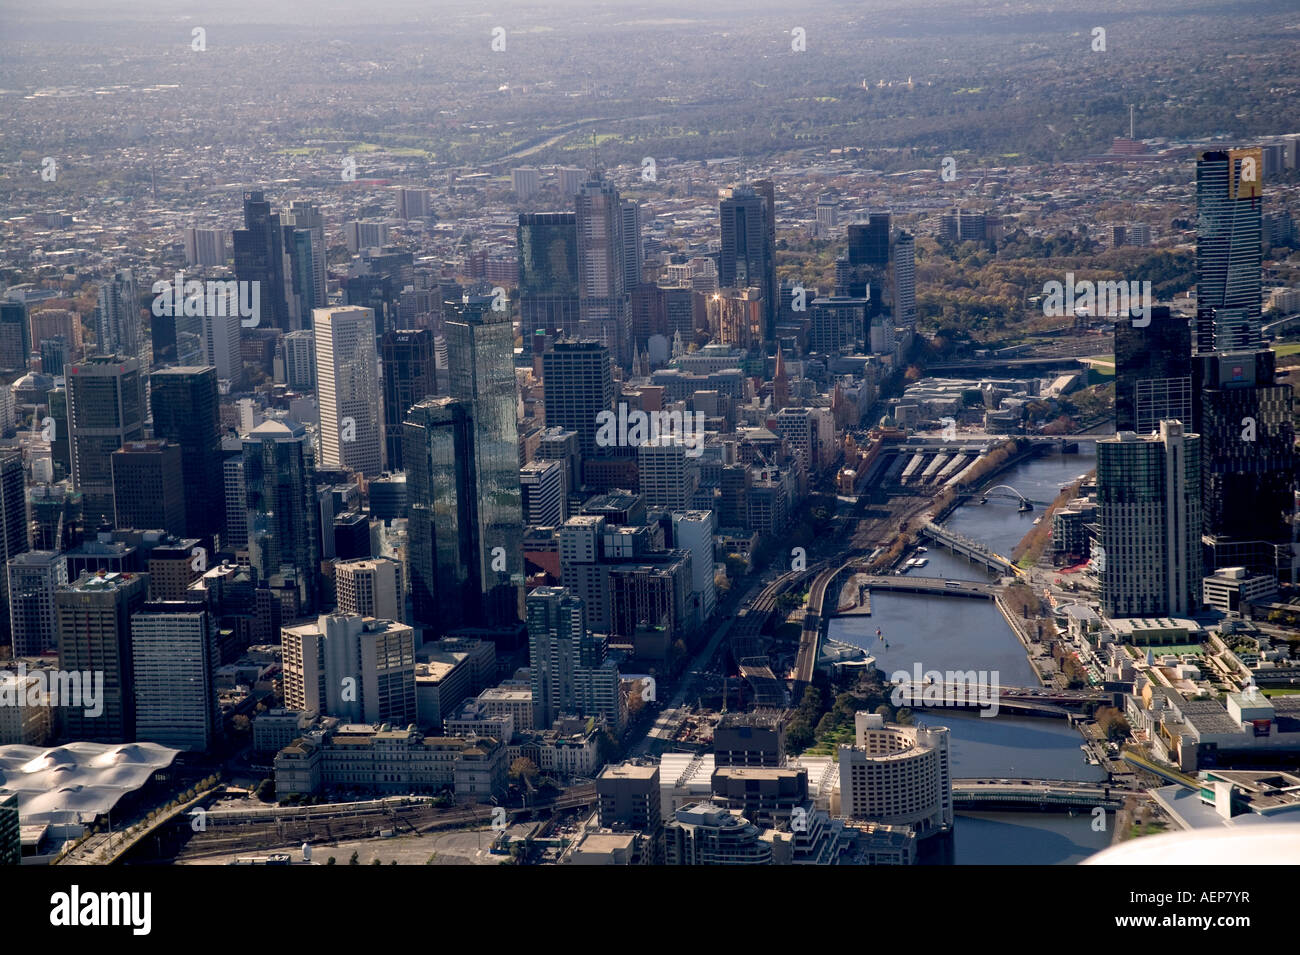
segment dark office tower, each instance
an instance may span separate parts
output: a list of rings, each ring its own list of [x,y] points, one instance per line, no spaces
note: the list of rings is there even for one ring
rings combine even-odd
[[[318,607],[318,578],[320,562],[320,523],[315,491],[315,458],[309,435],[301,423],[287,420],[267,420],[250,432],[243,441],[243,471],[247,508],[247,530],[250,565],[257,571],[259,582],[280,574],[294,576],[300,609],[307,613]]]
[[[1173,316],[1168,307],[1152,307],[1147,325],[1135,327],[1132,318],[1117,319],[1115,326],[1116,391],[1115,400],[1116,430],[1148,435],[1158,431],[1161,419],[1181,420],[1191,429],[1194,419],[1191,367],[1191,328],[1187,319]]]
[[[638,200],[626,198],[621,203],[624,273],[624,284],[629,293],[641,283],[641,271],[644,258],[643,247],[641,206]]]
[[[290,324],[285,282],[283,229],[279,215],[272,213],[270,203],[264,200],[262,190],[253,190],[243,193],[245,227],[232,233],[235,273],[238,281],[259,281],[259,322],[261,326],[279,328],[286,331],[293,330]]]
[[[598,342],[559,342],[543,355],[543,384],[547,426],[577,432],[582,462],[603,453],[595,443],[599,425],[597,418],[600,412],[613,409],[615,393],[608,349]]]
[[[746,464],[733,464],[722,467],[718,513],[719,526],[730,529],[743,528],[749,525],[749,492],[752,482],[752,473]]]
[[[403,423],[412,405],[437,393],[433,331],[429,329],[408,329],[389,332],[383,336],[381,348],[384,412],[384,435],[387,469],[391,471],[403,471]]]
[[[160,439],[129,442],[111,455],[115,506],[115,526],[119,528],[161,529],[178,536],[187,535],[184,479],[182,471],[182,455],[180,446]]]
[[[888,264],[890,227],[891,218],[889,213],[869,214],[867,223],[854,223],[847,227],[849,265],[854,266],[871,266],[882,267]]]
[[[1290,549],[1295,457],[1291,386],[1275,383],[1274,354],[1270,349],[1197,355],[1193,362],[1194,392],[1199,398],[1199,422],[1204,448],[1203,503],[1208,572],[1227,566],[1247,566],[1258,572],[1290,572]]]
[[[763,323],[761,339],[765,345],[775,340],[776,293],[773,209],[768,199],[753,186],[739,186],[723,191],[720,202],[721,240],[718,281],[720,288],[738,288],[759,287],[763,294]]]
[[[477,551],[472,432],[468,405],[453,398],[425,398],[409,410],[405,420],[403,458],[406,465],[408,514],[408,551],[414,620],[442,632],[479,621],[480,564]]]
[[[140,364],[137,359],[106,355],[93,357],[67,368],[67,398],[73,485],[84,494],[84,518],[90,527],[114,521],[114,506],[111,455],[126,443],[143,439],[145,410]]]
[[[521,334],[526,342],[539,331],[562,338],[576,337],[579,324],[579,276],[577,219],[574,213],[520,213],[517,231],[517,247],[519,259],[519,291]]]
[[[9,371],[18,371],[26,368],[31,345],[29,338],[29,327],[26,307],[22,302],[0,302],[0,370]]]
[[[148,595],[148,574],[108,573],[102,576],[87,574],[55,592],[55,611],[58,631],[59,667],[63,672],[79,674],[83,680],[92,674],[97,681],[102,673],[102,692],[98,701],[101,711],[81,706],[63,707],[64,739],[70,741],[124,742],[134,740],[136,728],[130,617],[142,607]]]
[[[10,559],[30,549],[28,526],[26,494],[21,451],[0,450],[0,601],[8,603],[7,585],[3,568]],[[0,614],[0,628],[7,628],[7,614]]]
[[[31,488],[28,498],[31,527],[30,537],[33,549],[65,552],[81,546],[83,536],[83,496],[80,492],[69,489],[65,484],[40,484]]]
[[[0,796],[0,866],[20,866],[22,862],[22,830],[18,807],[18,797],[16,792],[9,795]]]
[[[99,286],[97,320],[97,352],[102,355],[119,355],[142,359],[145,353],[142,311],[137,282],[131,270],[121,270],[116,273],[111,280]]]
[[[1251,350],[1261,344],[1261,262],[1262,160],[1260,148],[1204,152],[1198,160],[1196,170],[1197,208],[1197,307],[1195,333],[1196,352]]]
[[[323,216],[315,204],[306,200],[295,200],[290,203],[290,211],[285,218],[286,224],[294,228],[295,235],[291,258],[295,268],[294,281],[295,292],[300,296],[300,309],[305,329],[310,327],[312,308],[328,306],[327,292],[326,251]],[[295,234],[304,231],[310,234],[304,237]]]
[[[671,343],[678,334],[683,342],[688,343],[693,339],[695,327],[695,292],[689,288],[668,287],[662,289],[665,326],[664,333]]]
[[[289,309],[290,326],[296,328],[311,328],[312,309],[327,306],[327,301],[317,300],[315,278],[316,259],[322,254],[317,252],[314,234],[309,230],[286,225],[283,229],[283,243],[286,251],[289,269],[286,279],[286,298]]]
[[[223,527],[225,504],[222,473],[222,455],[217,372],[213,366],[182,366],[157,371],[151,377],[153,425],[154,437],[180,445],[186,509],[186,535],[210,541]]]
[[[229,326],[206,319],[200,315],[175,314],[176,310],[170,315],[151,316],[150,333],[152,345],[152,368],[160,368],[178,365],[197,365],[205,363],[208,350],[206,324],[211,332],[225,331],[226,341],[212,343],[214,347],[229,347],[228,340],[231,334]],[[233,333],[238,338],[237,326]]]
[[[523,592],[522,505],[518,466],[517,390],[513,361],[513,332],[509,312],[492,310],[490,298],[469,301],[457,317],[444,322],[448,354],[448,394],[468,404],[471,421],[478,571],[482,589],[483,615],[489,625],[508,625],[521,620]]]
[[[876,213],[869,216],[867,222],[850,224],[847,228],[848,249],[846,260],[837,264],[836,281],[836,294],[869,299],[867,314],[868,320],[882,313],[893,304],[893,288],[896,278],[891,267],[891,217],[889,213]],[[912,282],[914,299],[914,276]]]
[[[345,304],[370,308],[374,313],[377,336],[399,327],[398,320],[400,305],[405,290],[413,286],[415,278],[413,253],[389,247],[381,248],[362,248],[349,265],[350,273],[341,283]]]
[[[630,367],[632,358],[630,291],[626,283],[624,224],[623,206],[617,188],[597,171],[575,196],[579,277],[579,296],[580,324],[578,337],[601,341],[623,368]]]
[[[47,394],[48,414],[53,420],[54,428],[52,438],[50,442],[52,462],[55,481],[61,481],[69,477],[72,472],[71,445],[68,424],[67,385],[52,390]],[[64,370],[65,376],[70,374],[71,366],[67,365]]]
[[[39,350],[42,374],[61,378],[64,374],[64,368],[71,360],[71,347],[61,336],[40,341]]]

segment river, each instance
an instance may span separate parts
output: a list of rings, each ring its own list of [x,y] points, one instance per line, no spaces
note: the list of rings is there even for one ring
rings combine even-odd
[[[872,592],[872,616],[832,619],[829,637],[867,648],[887,675],[897,670],[912,671],[918,662],[923,670],[985,670],[1005,687],[1038,685],[1021,645],[991,601],[955,597]],[[971,712],[943,711],[926,720],[950,727],[954,778],[1025,777],[1094,781],[1106,778],[1102,769],[1086,764],[1080,749],[1081,735],[1061,720],[1006,716],[983,718]],[[951,843],[936,857],[936,847],[926,845],[922,861],[962,864],[1073,864],[1110,844],[1113,813],[1106,814],[1106,831],[1095,831],[1091,815],[1029,812],[959,813]],[[981,506],[977,499],[959,508],[944,522],[945,526],[1008,556],[1044,509],[1019,513],[1016,500],[993,497]],[[1029,459],[1007,470],[996,481],[1013,487],[1031,501],[1052,502],[1062,486],[1095,467],[1095,443],[1085,442],[1077,454],[1053,454]],[[973,580],[994,579],[981,567],[931,545],[926,567],[910,572],[917,576]]]

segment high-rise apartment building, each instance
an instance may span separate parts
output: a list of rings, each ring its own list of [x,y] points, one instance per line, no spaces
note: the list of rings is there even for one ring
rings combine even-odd
[[[564,466],[560,461],[546,460],[537,460],[524,465],[520,470],[523,516],[525,524],[532,526],[557,526],[567,519],[568,514]]]
[[[949,729],[939,726],[902,726],[885,723],[882,717],[874,713],[860,712],[855,715],[855,744],[839,746],[841,816],[852,820],[911,826],[921,838],[952,830],[954,820],[949,749]]]
[[[1293,574],[1292,519],[1294,508],[1295,461],[1293,411],[1294,400],[1291,385],[1276,380],[1274,351],[1253,350],[1196,355],[1193,361],[1193,391],[1197,398],[1198,422],[1203,446],[1202,491],[1207,572],[1230,566],[1247,566],[1253,573]]]
[[[511,171],[512,188],[519,200],[527,200],[533,197],[540,189],[540,177],[539,170],[534,167],[518,167]]]
[[[380,435],[375,320],[372,309],[356,306],[315,310],[313,316],[316,356],[316,378],[320,415],[321,468],[326,469],[350,470],[371,477],[383,470]]]
[[[893,289],[893,324],[911,330],[915,328],[917,318],[915,252],[915,237],[902,229],[895,231],[892,241],[892,263],[891,274]]]
[[[613,661],[606,658],[605,636],[591,633],[585,625],[582,601],[561,587],[538,587],[529,593],[526,604],[529,645],[530,677],[533,696],[533,726],[548,729],[560,715],[570,715],[606,718],[613,726],[621,725],[618,669]]]
[[[117,355],[140,358],[144,349],[143,318],[138,286],[132,270],[119,270],[108,282],[100,285],[98,294],[97,331],[97,348],[100,355]]]
[[[11,371],[18,371],[26,368],[29,356],[33,348],[40,342],[29,337],[30,328],[26,305],[20,302],[0,301],[0,370]]]
[[[125,444],[144,439],[144,391],[139,359],[101,354],[67,368],[67,399],[73,486],[83,494],[85,520],[90,527],[114,521],[114,502],[111,455]]]
[[[1202,445],[1199,435],[1185,433],[1181,421],[1161,421],[1159,434],[1143,437],[1125,431],[1098,443],[1097,480],[1098,516],[1104,560],[1101,597],[1103,612],[1110,617],[1147,616],[1187,616],[1199,610],[1203,560],[1201,550],[1201,487]]]
[[[701,623],[708,620],[716,609],[716,589],[714,573],[714,542],[715,520],[713,511],[688,510],[673,512],[673,547],[689,552],[691,556],[691,589],[693,597],[695,618]]]
[[[285,382],[289,389],[298,392],[312,392],[316,387],[315,362],[315,335],[312,329],[304,329],[286,334],[281,339],[280,346],[284,370]]]
[[[404,590],[401,564],[394,560],[380,557],[336,562],[334,568],[338,613],[399,621],[404,621]]]
[[[388,723],[403,727],[417,723],[415,645],[413,628],[391,620],[339,613],[321,616],[314,622],[282,628],[284,703],[290,709],[338,717],[350,723]]]
[[[432,190],[421,188],[399,187],[397,191],[397,212],[398,218],[405,220],[426,219],[432,214]]]
[[[222,229],[186,228],[184,237],[186,265],[191,266],[216,267],[224,266],[226,261],[226,231]]]
[[[636,289],[641,283],[641,270],[644,259],[642,225],[642,208],[638,200],[624,197],[621,202],[623,251],[624,284],[629,293]]]
[[[681,511],[688,507],[699,481],[699,470],[692,466],[687,447],[679,437],[662,437],[654,442],[649,441],[637,447],[637,461],[641,493],[648,507],[660,507]]]

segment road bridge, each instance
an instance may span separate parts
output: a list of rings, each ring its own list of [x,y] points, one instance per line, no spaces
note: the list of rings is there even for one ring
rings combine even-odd
[[[981,564],[996,573],[1000,573],[1006,576],[1022,576],[1023,572],[1009,560],[977,542],[930,522],[926,521],[917,528],[920,534],[942,545],[954,553],[965,556],[972,562]]]
[[[952,596],[991,599],[995,596],[999,589],[997,585],[974,581],[954,581],[941,578],[889,575],[884,576],[859,574],[858,579],[870,590],[892,591],[897,592],[939,594]],[[828,619],[840,615],[836,610],[825,614]]]
[[[998,779],[955,779],[951,782],[954,808],[1019,808],[1034,807],[1045,810],[1056,809],[1067,810],[1077,808],[1091,810],[1096,807],[1120,809],[1129,790],[1103,783],[1015,778]]]

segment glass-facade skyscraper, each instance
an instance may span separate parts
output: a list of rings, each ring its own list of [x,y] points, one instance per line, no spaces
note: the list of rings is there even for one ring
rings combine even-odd
[[[1194,360],[1194,378],[1200,414],[1197,424],[1206,447],[1203,486],[1205,543],[1209,571],[1228,566],[1246,566],[1257,572],[1289,571],[1295,457],[1292,386],[1275,381],[1275,352],[1263,349],[1198,355]]]
[[[522,618],[523,572],[523,527],[516,411],[518,397],[513,361],[513,328],[509,312],[492,310],[492,297],[471,295],[463,305],[451,307],[451,316],[443,323],[448,353],[448,395],[467,404],[472,430],[472,458],[478,569],[483,598],[483,615],[488,625],[516,623]]]
[[[441,632],[480,622],[480,567],[476,536],[476,497],[473,469],[473,435],[468,404],[452,398],[435,397],[422,400],[408,410],[403,427],[403,455],[407,474],[408,526],[408,553],[414,620]]]
[[[247,528],[250,563],[257,572],[260,582],[278,574],[294,578],[302,613],[317,609],[320,556],[320,521],[315,492],[315,457],[307,430],[298,422],[285,419],[266,421],[251,431],[243,440],[243,469],[247,508]]]
[[[1117,431],[1134,431],[1141,436],[1156,432],[1162,419],[1177,419],[1193,427],[1193,402],[1191,364],[1191,328],[1187,319],[1173,316],[1168,307],[1152,307],[1147,326],[1134,326],[1132,318],[1119,318],[1115,324],[1115,410]]]
[[[579,276],[580,338],[602,341],[623,367],[630,367],[633,349],[630,290],[627,286],[627,242],[624,235],[625,221],[624,206],[616,187],[598,173],[582,187],[575,198]]]
[[[235,274],[239,281],[258,281],[259,325],[292,331],[285,294],[284,251],[283,227],[279,215],[271,212],[271,207],[261,190],[251,190],[243,193],[244,229],[233,231],[232,239]]]
[[[562,338],[576,337],[579,320],[579,279],[577,219],[575,213],[524,213],[519,216],[517,231],[517,246],[519,258],[519,290],[521,333],[526,342],[539,331]]]
[[[1196,169],[1197,222],[1197,305],[1195,347],[1198,352],[1247,350],[1260,346],[1261,292],[1262,157],[1260,148],[1205,152],[1199,157]]]
[[[432,329],[403,329],[391,331],[384,335],[381,344],[381,360],[383,372],[385,466],[391,471],[404,470],[403,455],[403,423],[409,410],[419,401],[436,393],[436,359]]]

